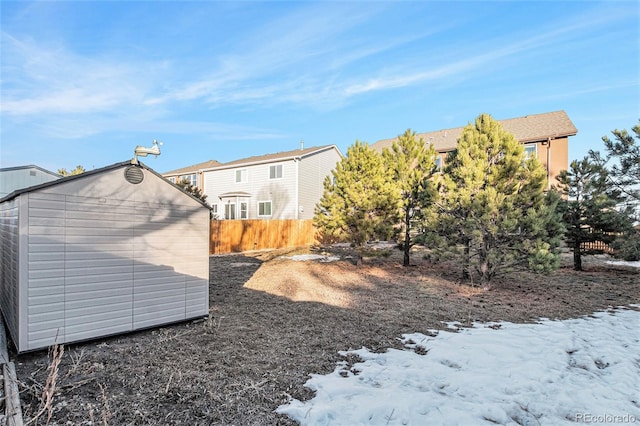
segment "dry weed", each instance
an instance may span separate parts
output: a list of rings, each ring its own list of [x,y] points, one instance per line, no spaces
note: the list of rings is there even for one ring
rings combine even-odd
[[[58,345],[56,342],[50,349],[50,354],[51,358],[48,369],[48,374],[42,390],[42,394],[40,400],[40,409],[36,414],[26,425],[36,422],[46,411],[47,414],[47,419],[45,424],[49,425],[53,412],[53,401],[56,390],[59,367],[61,361],[64,353],[64,345]]]

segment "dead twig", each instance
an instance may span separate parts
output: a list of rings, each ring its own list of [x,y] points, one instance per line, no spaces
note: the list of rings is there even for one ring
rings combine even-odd
[[[55,342],[51,351],[52,355],[49,367],[49,372],[43,388],[41,399],[41,407],[37,414],[28,422],[25,424],[28,425],[38,420],[45,411],[47,412],[47,419],[46,424],[49,424],[53,413],[53,399],[56,388],[59,365],[62,359],[64,352],[64,345],[59,345]]]
[[[100,388],[103,406],[103,408],[101,412],[102,423],[104,426],[108,426],[108,423],[112,416],[109,405],[107,396],[106,396],[104,388],[102,384],[98,383],[99,388]]]

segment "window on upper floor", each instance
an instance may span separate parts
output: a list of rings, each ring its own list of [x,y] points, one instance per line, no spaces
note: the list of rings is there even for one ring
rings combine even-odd
[[[435,166],[436,172],[441,172],[442,170],[443,160],[442,155],[437,155],[435,159]]]
[[[176,182],[176,178],[174,177],[169,177],[168,179],[170,182],[175,184]]]
[[[271,165],[270,168],[269,178],[272,179],[281,179],[282,177],[282,172],[283,168],[282,164],[278,164],[280,165]]]
[[[235,172],[235,182],[238,183],[243,183],[247,182],[247,169],[237,169]]]
[[[197,180],[195,172],[194,174],[192,174],[184,175],[180,177],[180,181],[185,181],[189,184],[195,187],[197,186]]]
[[[535,144],[527,144],[524,146],[525,158],[527,159],[532,157],[537,158],[537,144],[533,143]]]
[[[258,216],[261,217],[267,217],[272,215],[272,202],[270,201],[260,201],[262,202],[258,202]]]

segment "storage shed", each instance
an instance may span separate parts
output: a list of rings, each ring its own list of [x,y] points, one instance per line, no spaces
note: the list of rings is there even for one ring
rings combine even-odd
[[[209,256],[209,207],[142,164],[129,161],[16,191],[0,200],[0,308],[18,353],[43,348],[56,343],[67,343],[121,333],[208,315]]]

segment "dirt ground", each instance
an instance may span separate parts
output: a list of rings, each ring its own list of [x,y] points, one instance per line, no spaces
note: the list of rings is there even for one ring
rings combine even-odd
[[[417,252],[412,259],[415,266],[401,267],[401,254],[398,250],[376,252],[365,258],[361,266],[356,265],[347,249],[335,249],[332,253],[344,259],[328,263],[316,261],[299,262],[281,257],[293,252],[278,251],[211,257],[210,318],[65,347],[59,368],[52,408],[51,424],[86,424],[283,425],[296,424],[290,419],[273,412],[290,398],[309,399],[314,394],[303,386],[311,373],[326,374],[335,369],[339,351],[366,347],[373,350],[398,347],[401,334],[444,328],[443,321],[458,321],[466,325],[476,321],[495,321],[530,322],[542,317],[556,319],[574,318],[611,307],[640,303],[640,274],[638,269],[608,265],[600,257],[585,258],[585,273],[572,271],[567,257],[562,268],[548,276],[525,273],[515,273],[497,280],[490,292],[459,283],[460,270],[454,265],[432,265]],[[25,422],[38,412],[52,354],[41,351],[15,357]],[[47,410],[34,424],[46,424]]]

